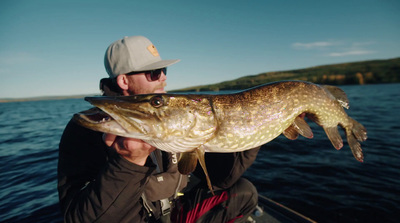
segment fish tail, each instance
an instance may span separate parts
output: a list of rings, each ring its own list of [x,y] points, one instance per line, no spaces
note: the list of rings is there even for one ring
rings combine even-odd
[[[358,161],[363,162],[364,157],[363,156],[362,149],[360,144],[352,134],[348,134],[347,136],[347,140],[348,142],[354,157],[355,157]]]
[[[349,118],[350,124],[351,125],[345,126],[343,127],[346,133],[347,141],[353,154],[353,155],[358,161],[363,162],[364,157],[363,155],[361,146],[359,142],[365,141],[367,138],[367,132],[364,126],[358,122],[351,118]],[[343,141],[338,130],[337,126],[333,127],[323,127],[325,131],[333,146],[338,150],[342,148],[343,146]]]
[[[352,133],[358,141],[363,142],[361,141],[366,141],[367,137],[367,131],[365,127],[362,124],[351,118],[350,119],[350,120],[352,123],[353,124]]]
[[[352,128],[348,130],[347,128],[346,130],[347,140],[354,156],[358,161],[363,162],[364,157],[363,155],[361,146],[359,142],[365,141],[367,138],[367,133],[366,129],[363,125],[351,118],[350,119]]]

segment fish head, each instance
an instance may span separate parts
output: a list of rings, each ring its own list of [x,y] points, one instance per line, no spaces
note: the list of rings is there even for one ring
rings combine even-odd
[[[155,146],[161,146],[158,144],[182,144],[172,146],[175,147],[182,146],[194,148],[205,142],[211,138],[217,127],[217,122],[209,98],[203,96],[195,95],[163,94],[150,94],[146,95],[125,96],[109,97],[86,97],[85,99],[96,107],[79,113],[75,114],[74,119],[77,123],[92,130],[104,132],[126,137],[141,139]],[[164,149],[170,151],[175,151],[175,149]]]

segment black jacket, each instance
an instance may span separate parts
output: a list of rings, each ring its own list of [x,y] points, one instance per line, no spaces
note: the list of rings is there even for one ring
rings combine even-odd
[[[162,152],[162,173],[155,173],[156,166],[149,157],[145,166],[139,166],[129,162],[123,158],[113,150],[108,148],[102,140],[103,133],[93,131],[80,126],[70,121],[65,129],[59,145],[58,186],[60,205],[66,222],[144,222],[147,215],[143,207],[141,196],[145,192],[147,200],[154,201],[175,196],[177,191],[186,185],[187,177],[178,173],[175,157],[168,153]],[[218,188],[226,188],[236,182],[253,162],[258,152],[259,148],[238,153],[206,153],[206,163],[213,184]],[[195,175],[202,177],[201,170],[197,169]],[[221,167],[221,160],[224,160]]]

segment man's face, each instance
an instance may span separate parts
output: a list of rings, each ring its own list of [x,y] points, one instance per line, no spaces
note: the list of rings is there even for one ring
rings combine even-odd
[[[141,74],[130,75],[126,75],[129,81],[128,86],[128,94],[130,95],[141,94],[162,93],[166,93],[165,89],[167,76],[163,73],[161,73],[161,75],[159,79],[154,81],[149,81],[146,77],[145,73],[141,73]]]

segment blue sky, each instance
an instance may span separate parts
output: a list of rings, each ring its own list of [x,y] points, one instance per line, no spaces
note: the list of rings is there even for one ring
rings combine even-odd
[[[140,35],[148,37],[157,48],[163,59],[181,59],[181,62],[169,67],[167,91],[192,86],[215,83],[264,72],[303,68],[320,65],[376,59],[388,59],[400,56],[400,0],[371,0],[355,1],[347,0],[325,1],[283,1],[215,1],[180,1],[168,0],[140,1],[128,0],[124,1],[40,0],[33,1],[23,0],[1,0],[0,5],[0,69],[0,98],[16,98],[42,96],[87,94],[99,93],[98,86],[99,79],[107,76],[103,63],[104,52],[110,43],[125,36]]]

